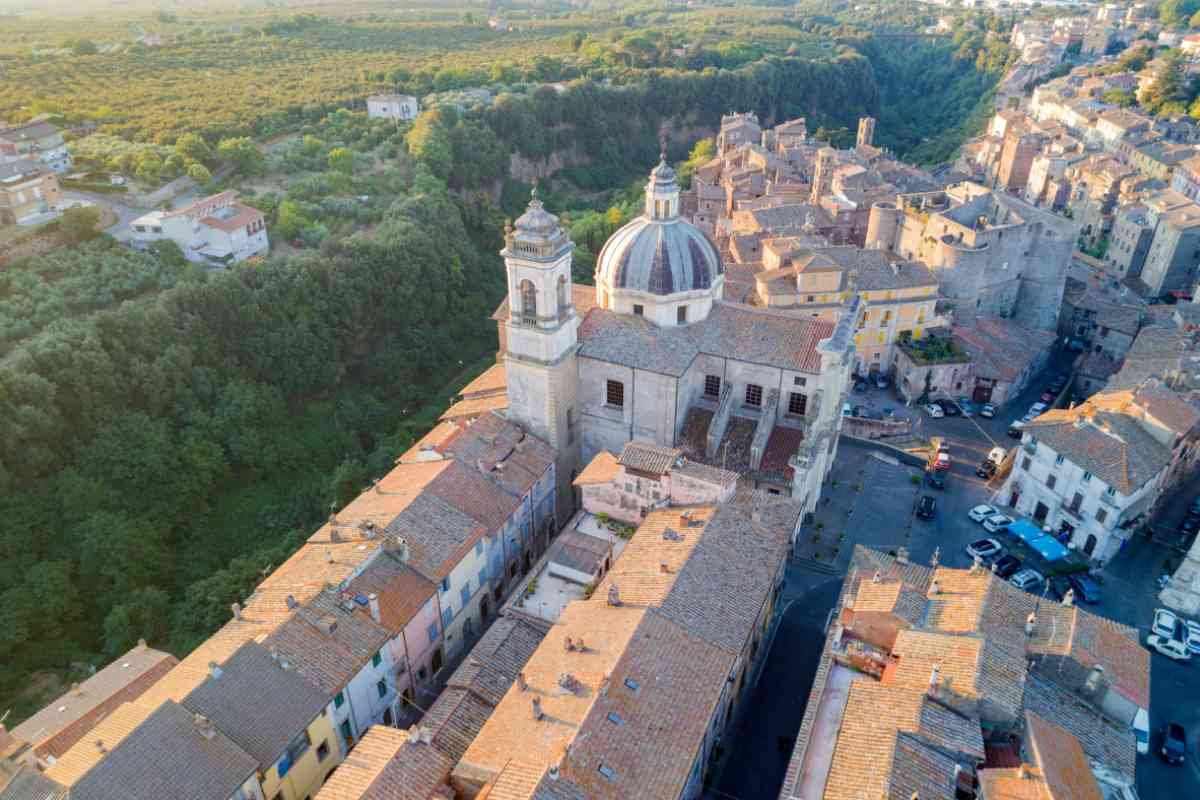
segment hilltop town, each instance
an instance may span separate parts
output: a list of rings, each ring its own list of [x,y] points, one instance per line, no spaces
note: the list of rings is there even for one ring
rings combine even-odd
[[[320,314],[345,327],[387,299],[335,294],[359,275],[324,270],[323,260],[372,263],[444,247],[434,265],[456,281],[421,294],[432,272],[406,271],[404,302],[438,304],[420,330],[450,330],[449,312],[476,311],[495,351],[377,471],[347,469],[330,509],[216,614],[221,618],[185,653],[137,635],[44,706],[0,727],[0,800],[111,800],[179,795],[194,800],[549,800],[764,797],[786,800],[1130,800],[1200,794],[1194,658],[1200,656],[1200,188],[1200,38],[1146,3],[1105,4],[1059,17],[1044,12],[1012,23],[991,116],[948,164],[916,167],[881,144],[881,116],[862,115],[847,136],[743,107],[702,122],[715,133],[673,160],[670,127],[629,211],[593,216],[594,253],[535,173],[509,220],[480,198],[476,223],[497,246],[492,304],[464,242],[414,236],[381,257],[357,232],[334,243],[314,201],[283,211],[209,173],[203,157],[178,161],[191,186],[162,208],[106,202],[72,162],[71,137],[47,117],[0,128],[0,225],[70,229],[84,208],[102,212],[119,258],[169,259],[181,285],[259,268],[284,247],[319,276],[288,291],[335,296]],[[390,232],[455,207],[447,178],[414,159],[411,196],[389,197],[388,218],[363,194],[336,207]],[[365,97],[365,125],[380,135],[434,125],[426,98],[391,91]],[[191,413],[188,437],[288,409],[244,390]],[[286,158],[317,160],[346,177],[367,169],[386,193],[386,168],[306,135],[282,146]],[[371,360],[361,336],[346,337],[347,364],[379,372],[401,369],[397,360]],[[224,352],[225,362],[251,361],[256,329],[213,312],[248,349]],[[296,343],[263,341],[276,361],[318,346],[295,315]],[[70,497],[112,501],[80,475],[69,475]],[[494,7],[484,24],[497,35],[519,33]],[[177,381],[204,384],[214,367],[189,364]],[[924,36],[975,25],[943,17]],[[567,93],[566,83],[544,81],[543,103]],[[362,406],[323,405],[331,415],[372,413]],[[216,457],[191,438],[193,461]],[[240,145],[223,146],[233,175]],[[261,441],[236,443],[247,462]],[[281,237],[288,215],[310,215]]]

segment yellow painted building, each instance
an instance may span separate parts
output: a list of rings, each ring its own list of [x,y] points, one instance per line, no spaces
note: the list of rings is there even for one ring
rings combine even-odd
[[[341,761],[340,748],[331,723],[331,715],[326,708],[290,741],[283,757],[263,773],[261,778],[264,796],[269,800],[303,800],[316,794],[326,779]],[[280,771],[285,763],[284,772],[281,778]]]
[[[851,293],[857,293],[861,300],[854,339],[857,353],[856,373],[887,372],[895,343],[904,333],[918,340],[935,321],[938,283],[932,272],[922,263],[897,259],[880,250],[866,250],[851,246],[827,247],[802,247],[777,259],[778,267],[759,273],[757,277],[757,299],[761,305],[832,320],[839,318]]]

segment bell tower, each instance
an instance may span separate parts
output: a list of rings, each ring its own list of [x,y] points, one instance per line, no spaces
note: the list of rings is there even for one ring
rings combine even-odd
[[[571,264],[574,245],[556,217],[544,209],[535,184],[527,211],[505,230],[505,248],[500,252],[506,264],[509,314],[505,324],[505,363],[508,386],[508,417],[557,449],[558,513],[560,521],[571,508],[573,471],[577,469],[579,448],[579,410],[577,402],[578,369],[576,359],[578,319],[572,300]]]

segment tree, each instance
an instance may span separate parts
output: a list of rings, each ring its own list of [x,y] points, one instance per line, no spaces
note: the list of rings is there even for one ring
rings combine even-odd
[[[1200,11],[1200,0],[1167,0],[1159,6],[1159,19],[1165,25],[1171,27],[1181,27],[1187,24],[1190,18]]]
[[[218,156],[231,165],[236,173],[247,176],[258,174],[263,170],[265,162],[264,157],[252,140],[247,137],[223,138],[218,145]]]
[[[347,458],[333,472],[330,485],[332,500],[336,508],[343,508],[353,500],[362,492],[367,480],[367,472],[365,466],[359,461]]]
[[[207,165],[212,159],[212,150],[206,141],[196,133],[184,133],[176,142],[174,150],[190,162],[195,162]]]
[[[296,201],[284,200],[279,207],[277,222],[277,232],[286,240],[292,240],[298,238],[302,229],[312,221],[306,216],[301,207]]]
[[[159,180],[163,165],[162,159],[152,150],[146,150],[138,155],[134,174],[137,180],[145,184],[154,184]]]
[[[69,242],[80,242],[96,237],[101,215],[99,208],[92,206],[76,206],[66,209],[63,213],[59,222],[61,230]]]
[[[348,175],[353,174],[354,156],[353,152],[344,147],[337,147],[329,151],[328,158],[328,163],[330,168],[338,172]]]
[[[435,111],[426,111],[419,115],[413,124],[405,139],[410,154],[425,164],[435,176],[444,180],[449,176],[452,166],[452,147],[448,133]]]
[[[76,55],[89,55],[99,53],[98,47],[94,41],[87,39],[79,39],[67,43],[66,45]]]
[[[199,187],[207,187],[212,181],[212,177],[211,173],[205,165],[201,163],[194,163],[188,169],[187,174]]]
[[[1185,103],[1188,99],[1188,88],[1185,77],[1183,53],[1178,50],[1170,50],[1164,57],[1164,64],[1161,68],[1157,77],[1147,91],[1143,104],[1147,110],[1153,113],[1163,112],[1167,107]]]

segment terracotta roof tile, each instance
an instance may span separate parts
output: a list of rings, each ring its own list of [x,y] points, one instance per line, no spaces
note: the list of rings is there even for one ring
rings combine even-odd
[[[179,662],[172,655],[146,647],[143,642],[103,668],[73,689],[59,697],[12,729],[12,735],[30,743],[40,757],[60,757],[117,707],[138,697]]]
[[[176,797],[185,800],[208,800],[231,797],[257,770],[259,764],[219,728],[207,736],[198,730],[191,711],[177,704],[167,701],[149,716],[71,787],[70,796],[79,800],[124,800],[149,797]]]
[[[376,725],[371,727],[318,793],[315,800],[430,800],[435,797],[451,796],[446,783],[454,762],[430,745],[416,740],[409,733],[386,726]]]
[[[647,442],[631,441],[624,446],[618,458],[618,463],[625,468],[660,476],[670,470],[680,456],[682,451],[672,448],[660,447]]]
[[[388,555],[377,558],[357,577],[348,584],[348,591],[365,595],[376,594],[380,605],[380,623],[394,634],[398,634],[436,592],[436,585],[409,566]]]
[[[892,685],[922,691],[929,685],[933,667],[938,666],[941,686],[952,693],[972,701],[986,701],[992,703],[1010,718],[1015,719],[1021,711],[1026,673],[1025,661],[1020,655],[1004,650],[989,640],[977,635],[953,635],[914,630],[901,630],[897,636],[891,652],[900,659],[891,678]]]
[[[607,451],[601,450],[575,479],[572,485],[579,486],[602,484],[608,484],[615,480],[620,473],[618,461],[612,454]]]
[[[1103,800],[1103,796],[1096,782],[1088,761],[1078,740],[1062,727],[1046,720],[1031,712],[1026,712],[1026,748],[1031,751],[1049,791],[1049,797],[1055,800]]]
[[[1159,475],[1170,461],[1170,451],[1142,428],[1138,421],[1124,414],[1096,410],[1095,406],[1085,403],[1073,409],[1050,410],[1025,425],[1024,430],[1043,444],[1076,465],[1090,472],[1122,494],[1128,496]]]
[[[155,709],[132,703],[126,703],[116,709],[91,731],[86,739],[77,743],[46,769],[46,776],[62,785],[70,787],[101,761],[105,754],[114,748],[148,718]],[[101,741],[105,747],[103,753],[96,743]]]

